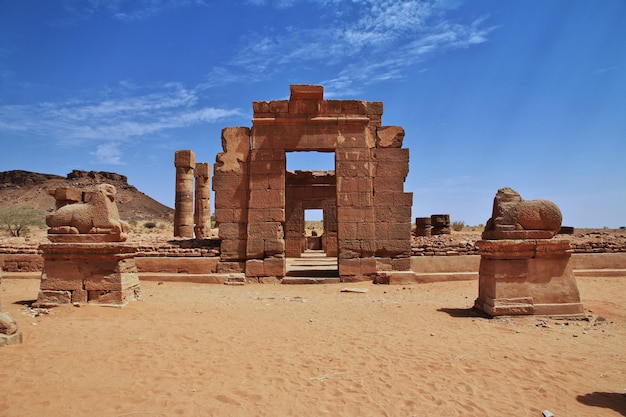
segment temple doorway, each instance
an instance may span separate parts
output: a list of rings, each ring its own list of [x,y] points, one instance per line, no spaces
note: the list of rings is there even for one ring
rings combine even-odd
[[[316,280],[332,278],[338,278],[337,254],[336,187],[336,179],[334,167],[334,152],[286,152],[285,195],[285,243],[287,262],[287,277],[309,278]],[[289,169],[303,167],[315,169]]]

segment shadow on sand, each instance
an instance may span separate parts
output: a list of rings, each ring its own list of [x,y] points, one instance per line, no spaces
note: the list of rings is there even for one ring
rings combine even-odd
[[[610,392],[595,392],[584,395],[577,396],[577,400],[581,403],[590,406],[604,408],[613,410],[621,414],[622,416],[626,416],[626,394]]]
[[[459,318],[474,318],[478,317],[483,318],[493,318],[481,311],[472,307],[468,308],[440,308],[436,311],[447,313],[452,317]]]

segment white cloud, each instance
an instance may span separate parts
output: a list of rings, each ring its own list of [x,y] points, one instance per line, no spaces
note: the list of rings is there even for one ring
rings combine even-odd
[[[407,68],[443,51],[459,48],[465,48],[488,41],[488,34],[495,28],[485,26],[485,18],[463,22],[457,18],[454,23],[448,17],[448,12],[458,7],[457,2],[442,0],[355,0],[351,1],[313,0],[294,1],[283,2],[254,2],[257,7],[307,7],[312,14],[316,12],[320,16],[314,26],[305,28],[291,26],[292,21],[283,26],[264,27],[262,33],[249,32],[241,38],[239,50],[228,64],[215,69],[210,78],[224,83],[268,79],[279,67],[321,65],[328,68],[337,67],[336,85],[327,85],[331,90],[356,91],[351,85],[377,82],[403,77]]]
[[[104,144],[98,145],[95,152],[93,153],[96,157],[99,163],[115,165],[125,165],[122,161],[122,151],[120,148],[121,144],[118,142],[110,142]]]
[[[113,141],[118,147],[104,147],[101,152],[110,160],[115,160],[113,150],[118,149],[120,143],[133,139],[145,139],[152,135],[157,135],[169,129],[185,127],[216,122],[242,115],[238,109],[217,108],[203,105],[195,90],[189,90],[176,83],[170,83],[159,86],[142,87],[136,86],[129,88],[123,85],[108,93],[109,97],[98,100],[77,99],[60,102],[49,102],[27,105],[8,105],[0,106],[0,131],[17,134],[49,138],[61,145],[70,146],[77,145],[92,141]]]

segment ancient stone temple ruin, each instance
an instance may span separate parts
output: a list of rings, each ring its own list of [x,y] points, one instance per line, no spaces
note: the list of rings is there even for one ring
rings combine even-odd
[[[482,240],[476,243],[480,250],[481,259],[479,273],[479,294],[474,306],[492,316],[507,315],[583,315],[583,308],[570,260],[571,254],[569,241],[564,239],[553,239],[561,227],[561,212],[555,204],[546,200],[523,200],[517,192],[509,188],[503,188],[498,191],[494,200],[492,217],[487,221]]]
[[[88,303],[119,305],[125,305],[128,301],[141,299],[139,279],[135,262],[136,245],[126,244],[127,233],[130,229],[129,225],[120,219],[115,201],[116,188],[108,184],[98,184],[94,190],[84,191],[73,188],[60,188],[49,192],[56,198],[56,211],[46,217],[49,243],[40,245],[43,254],[44,262],[38,298],[35,305],[45,307],[70,303]]]
[[[290,100],[254,101],[252,127],[228,127],[222,131],[222,152],[217,155],[214,167],[215,217],[221,240],[221,259],[217,270],[221,273],[244,273],[249,282],[263,282],[266,278],[280,279],[286,275],[286,257],[298,257],[306,245],[304,234],[304,210],[322,209],[324,222],[323,248],[328,256],[337,256],[338,275],[342,281],[376,280],[384,282],[392,274],[410,274],[410,254],[412,193],[404,193],[404,183],[409,167],[409,150],[402,147],[404,131],[400,126],[382,126],[383,103],[354,100],[325,100],[323,87],[318,85],[292,85]],[[308,151],[334,153],[335,167],[334,171],[286,171],[286,153]]]

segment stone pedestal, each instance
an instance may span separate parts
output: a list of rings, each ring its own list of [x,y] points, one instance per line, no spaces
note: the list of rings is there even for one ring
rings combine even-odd
[[[138,247],[134,245],[119,243],[52,243],[40,245],[44,260],[44,266],[41,278],[40,292],[35,306],[45,307],[71,303],[89,303],[125,306],[130,300],[141,300],[140,284],[134,257]]]
[[[583,315],[583,309],[577,285],[570,262],[571,251],[568,241],[559,239],[537,239],[515,240],[507,239],[503,240],[483,240],[476,243],[480,250],[481,258],[479,274],[479,294],[474,306],[491,316],[510,315]]]

